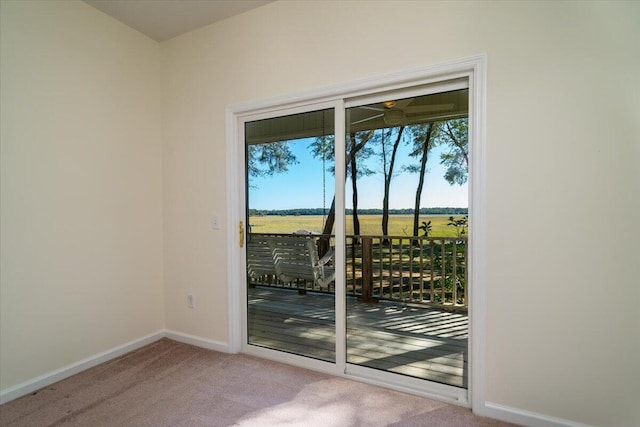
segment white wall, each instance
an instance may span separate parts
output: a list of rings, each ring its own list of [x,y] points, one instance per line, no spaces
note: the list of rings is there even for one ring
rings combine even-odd
[[[159,45],[82,2],[48,1],[1,1],[1,25],[1,265],[0,388],[5,389],[163,329],[164,325],[162,278],[162,172]]]
[[[640,285],[635,265],[640,258],[636,216],[640,201],[640,186],[636,171],[639,162],[640,56],[638,49],[640,7],[638,3],[406,2],[278,2],[163,43],[164,168],[165,303],[167,328],[223,342],[227,340],[225,231],[210,230],[210,214],[221,214],[223,226],[236,227],[225,222],[225,105],[300,92],[328,85],[484,53],[488,54],[487,159],[487,331],[486,400],[494,404],[582,423],[624,427],[640,423],[637,406],[640,344]],[[193,292],[199,302],[196,310],[186,309],[186,292]]]
[[[81,2],[1,2],[0,6],[1,182],[0,388],[6,388],[164,328],[224,343],[227,339],[226,249],[226,208],[224,106],[292,93],[487,52],[488,58],[487,173],[487,401],[507,407],[594,425],[627,426],[640,424],[640,412],[635,401],[640,393],[640,288],[635,267],[639,258],[636,212],[640,203],[640,182],[635,171],[640,163],[639,3],[373,2],[278,2],[158,45]],[[223,230],[210,230],[210,215],[220,214]],[[197,309],[186,309],[186,292],[195,293]]]

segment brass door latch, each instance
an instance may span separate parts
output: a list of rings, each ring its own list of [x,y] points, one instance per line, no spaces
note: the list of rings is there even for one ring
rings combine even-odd
[[[243,248],[244,246],[244,230],[243,221],[239,221],[239,244],[240,248]]]

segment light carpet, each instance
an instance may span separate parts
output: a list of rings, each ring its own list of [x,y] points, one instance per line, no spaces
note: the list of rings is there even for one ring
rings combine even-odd
[[[336,427],[359,426],[437,426],[441,427],[468,426],[496,427],[510,424],[475,416],[467,409],[354,381],[241,354],[229,355],[165,339],[154,343],[13,401],[0,406],[0,426],[7,426],[300,426]]]

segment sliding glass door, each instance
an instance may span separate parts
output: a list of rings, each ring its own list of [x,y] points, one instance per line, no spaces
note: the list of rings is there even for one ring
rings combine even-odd
[[[285,114],[278,111],[256,113],[242,122],[245,159],[246,288],[244,294],[244,346],[255,353],[298,363],[325,363],[328,371],[397,384],[409,383],[418,390],[426,383],[457,389],[450,395],[465,396],[468,380],[468,238],[470,231],[468,226],[469,92],[466,77],[451,81],[328,101],[321,108],[293,107]]]
[[[246,206],[247,242],[246,247],[247,271],[247,336],[248,344],[331,362],[335,362],[335,273],[333,224],[335,220],[334,187],[334,109],[319,110],[247,122],[245,126],[247,201]]]
[[[346,110],[346,154],[347,170],[345,219],[347,227],[346,250],[346,359],[347,363],[459,387],[467,388],[467,344],[468,336],[466,256],[468,201],[466,184],[468,167],[468,89],[401,98],[388,95],[379,101],[351,107]]]

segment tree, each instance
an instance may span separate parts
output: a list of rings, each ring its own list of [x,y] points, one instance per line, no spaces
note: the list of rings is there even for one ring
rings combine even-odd
[[[316,158],[321,159],[333,163],[335,156],[334,150],[335,144],[335,135],[324,135],[315,138],[314,141],[307,147],[311,150],[311,154]],[[335,166],[332,166],[327,170],[332,173],[335,173]]]
[[[332,165],[326,170],[335,175],[335,135],[326,135],[315,138],[314,140],[308,147],[315,158],[319,158],[325,161],[329,161]],[[331,234],[335,220],[335,195],[334,195],[324,226],[322,233],[323,237],[318,241],[318,250],[321,257],[326,253],[329,248],[329,238],[323,236],[328,236]]]
[[[330,172],[335,175],[335,164],[334,160],[335,156],[335,135],[323,135],[316,138],[308,147],[311,151],[311,153],[315,158],[323,160],[322,161],[323,170],[326,167],[326,162],[330,162],[331,166],[323,171],[323,218],[326,213],[325,210],[325,194],[324,192],[326,187],[325,176],[326,171]],[[335,196],[330,209],[330,214],[335,219]],[[327,233],[323,229],[323,234],[326,234],[330,234],[331,230]],[[333,225],[334,219],[332,219],[332,227]]]
[[[437,145],[446,145],[449,150],[441,154],[440,162],[447,167],[444,177],[451,186],[455,184],[462,185],[467,181],[468,173],[468,118],[462,118],[445,121],[420,124],[411,126],[410,130],[413,141],[413,150],[409,155],[420,158],[420,166],[412,165],[404,168],[410,172],[419,174],[419,180],[416,192],[414,210],[413,235],[417,237],[419,228],[419,212],[422,192],[424,187],[424,181],[428,156],[431,149]]]
[[[382,213],[382,224],[381,222],[383,236],[388,236],[389,212],[389,206],[390,186],[393,175],[394,168],[397,152],[405,127],[403,126],[397,128],[397,133],[395,136],[395,140],[392,139],[394,129],[382,129],[382,137],[380,141],[380,154],[383,168],[384,184],[383,206]],[[388,239],[384,239],[383,244],[389,244]]]
[[[360,235],[360,226],[358,214],[358,198],[357,181],[358,177],[369,175],[375,172],[365,167],[358,169],[358,158],[363,159],[369,157],[374,151],[370,148],[364,146],[370,141],[374,134],[374,130],[363,132],[355,132],[349,133],[346,141],[347,149],[347,176],[350,176],[352,187],[352,209],[353,229],[354,235]]]
[[[468,174],[468,118],[449,120],[442,124],[442,132],[439,138],[439,142],[445,144],[449,147],[449,151],[441,153],[441,163],[447,167],[444,177],[451,185],[457,184],[461,185],[467,182]]]
[[[279,141],[270,143],[249,145],[247,151],[247,158],[248,172],[249,176],[257,177],[270,176],[277,173],[287,172],[290,165],[298,163],[297,159],[290,149],[287,141]]]
[[[357,176],[374,173],[367,168],[358,168],[358,159],[363,159],[372,155],[372,149],[365,147],[374,135],[374,131],[364,131],[347,134],[346,142],[346,177],[352,176],[353,204],[354,234],[358,234],[360,228],[357,214]],[[317,158],[324,158],[325,160],[334,161],[334,135],[317,137],[310,145],[311,153]],[[329,240],[328,236],[331,235],[335,221],[335,194],[322,232],[323,237],[319,241],[319,255],[323,256],[329,248]],[[331,166],[327,170],[335,174],[335,166]]]
[[[430,122],[411,126],[410,130],[413,142],[413,150],[409,156],[420,157],[420,166],[413,165],[407,166],[405,169],[410,172],[419,174],[419,180],[416,192],[414,208],[413,231],[413,236],[418,236],[420,207],[421,196],[424,185],[424,181],[429,151],[434,147],[438,139],[442,126],[442,122]]]

